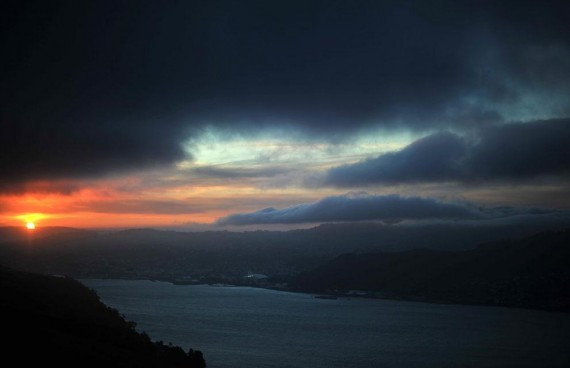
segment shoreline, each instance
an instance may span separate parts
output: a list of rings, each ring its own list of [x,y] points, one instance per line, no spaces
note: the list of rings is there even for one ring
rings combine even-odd
[[[313,295],[317,299],[329,300],[340,299],[348,299],[353,298],[408,302],[441,305],[475,306],[478,307],[491,307],[513,309],[568,314],[570,311],[546,308],[536,308],[524,306],[516,306],[486,303],[472,303],[431,299],[408,297],[399,297],[377,296],[369,294],[357,294],[359,293],[348,294],[340,292],[320,291],[309,291],[267,286],[247,284],[206,283],[208,282],[184,283],[176,282],[176,280],[141,278],[121,278],[97,277],[95,278],[90,277],[86,278],[75,278],[79,281],[84,280],[111,280],[136,281],[165,282],[175,286],[199,286],[222,287],[246,287],[284,292],[289,293]]]

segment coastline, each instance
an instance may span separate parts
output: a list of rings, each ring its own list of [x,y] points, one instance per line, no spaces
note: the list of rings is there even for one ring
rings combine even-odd
[[[193,283],[189,282],[180,282],[172,279],[142,278],[120,278],[98,277],[77,278],[78,281],[85,280],[114,280],[137,281],[164,282],[177,286],[199,286],[222,287],[232,288],[239,287],[245,287],[270,290],[289,293],[304,294],[312,295],[316,299],[328,300],[357,298],[362,299],[369,299],[406,302],[431,304],[438,305],[449,305],[487,307],[527,310],[555,313],[569,314],[570,311],[562,309],[536,308],[525,306],[518,306],[489,303],[479,303],[455,301],[408,296],[392,296],[384,295],[380,296],[378,292],[372,291],[367,292],[360,290],[350,293],[335,291],[302,290],[290,288],[262,285],[258,285],[247,283],[240,284],[197,282]]]

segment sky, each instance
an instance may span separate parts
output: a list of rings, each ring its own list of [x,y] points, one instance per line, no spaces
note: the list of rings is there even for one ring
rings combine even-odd
[[[40,226],[95,228],[149,227],[194,230],[291,229],[331,222],[380,221],[386,223],[444,221],[491,222],[567,217],[570,206],[570,34],[570,6],[567,1],[302,1],[7,1],[1,14],[2,42],[0,148],[0,226],[19,226],[31,221]]]

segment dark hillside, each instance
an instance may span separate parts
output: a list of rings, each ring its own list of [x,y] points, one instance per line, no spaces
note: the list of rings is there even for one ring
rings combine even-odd
[[[95,293],[71,278],[39,275],[0,268],[0,298],[2,330],[6,339],[3,343],[3,361],[10,361],[13,366],[33,367],[37,365],[63,367],[204,367],[201,352],[186,353],[180,348],[153,343],[146,334],[135,331],[133,323],[127,321],[115,310],[104,305]]]
[[[293,280],[292,285],[294,289],[307,291],[345,293],[351,290],[369,291],[373,295],[384,297],[454,303],[483,304],[553,310],[570,312],[570,230],[564,231],[543,233],[519,240],[508,240],[485,244],[473,250],[452,252],[423,249],[390,253],[345,254],[311,271],[302,274]]]
[[[304,271],[308,271],[345,253],[368,253],[404,251],[419,248],[453,251],[473,249],[479,244],[500,239],[525,237],[543,231],[568,227],[541,224],[490,226],[474,226],[463,224],[449,225],[385,225],[376,223],[352,224],[331,224],[303,230],[231,232],[227,231],[191,232],[160,231],[148,229],[133,229],[108,233],[100,233],[74,229],[58,228],[38,228],[32,233],[17,228],[0,228],[0,264],[12,268],[47,274],[63,274],[78,278],[117,278],[174,280],[185,277],[215,279],[219,282],[234,282],[250,272],[276,276],[292,276]]]

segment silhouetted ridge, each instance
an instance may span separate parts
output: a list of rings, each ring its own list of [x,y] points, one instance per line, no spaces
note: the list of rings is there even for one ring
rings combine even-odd
[[[33,274],[0,268],[0,305],[2,309],[2,325],[4,336],[7,340],[3,344],[3,361],[10,362],[11,366],[31,367],[36,366],[75,367],[206,367],[201,352],[190,350],[188,354],[178,347],[153,343],[146,334],[137,332],[133,322],[128,322],[114,309],[105,306],[94,292],[71,278]]]
[[[388,253],[345,254],[311,271],[303,273],[292,280],[292,289],[323,293],[359,294],[356,290],[363,291],[360,294],[380,297],[453,303],[484,304],[554,310],[570,312],[570,230],[543,233],[523,239],[499,241],[482,245],[473,250],[452,252],[423,249]]]
[[[460,250],[473,249],[479,244],[499,239],[523,237],[543,231],[567,227],[559,224],[528,224],[524,226],[513,224],[501,226],[473,226],[466,224],[398,225],[386,225],[373,223],[329,224],[305,230],[234,232],[223,231],[195,232],[160,231],[148,229],[133,229],[108,233],[73,232],[47,237],[38,236],[43,229],[37,229],[31,234],[19,229],[25,234],[24,238],[0,242],[0,264],[8,267],[46,274],[63,274],[78,278],[118,278],[174,280],[185,278],[216,280],[211,282],[237,282],[248,272],[259,273],[274,277],[291,276],[310,270],[342,254],[350,252],[367,253],[402,251],[418,248],[426,248],[440,250]]]
[[[21,225],[20,227],[0,227],[0,243],[19,241],[26,241],[31,238],[44,240],[49,239],[55,239],[59,241],[64,240],[75,240],[96,235],[96,232],[87,230],[67,227],[45,227],[41,226],[36,228],[33,232],[31,232]]]

